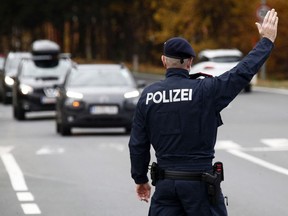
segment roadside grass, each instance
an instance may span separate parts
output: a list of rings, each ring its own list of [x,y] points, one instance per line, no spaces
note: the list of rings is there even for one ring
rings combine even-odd
[[[268,80],[262,80],[258,79],[257,82],[256,86],[265,87],[273,88],[288,89],[288,80],[272,80],[266,79]]]

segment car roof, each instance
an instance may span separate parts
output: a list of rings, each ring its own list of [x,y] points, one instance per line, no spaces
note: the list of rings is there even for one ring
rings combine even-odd
[[[9,52],[7,58],[27,58],[31,57],[31,53],[29,52]]]
[[[98,69],[105,69],[114,70],[112,69],[116,70],[116,69],[118,70],[122,68],[123,68],[125,67],[121,64],[78,64],[77,63],[76,68],[83,69],[91,69],[89,68]]]
[[[212,58],[224,56],[237,56],[241,57],[243,54],[240,50],[236,49],[207,49],[200,52],[199,51],[198,57],[201,58],[203,57]]]

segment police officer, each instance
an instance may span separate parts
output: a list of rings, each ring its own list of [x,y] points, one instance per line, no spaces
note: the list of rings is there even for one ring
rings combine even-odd
[[[213,171],[212,162],[214,155],[214,146],[216,141],[217,129],[222,123],[220,113],[250,81],[266,60],[272,50],[277,33],[278,19],[276,10],[272,9],[265,17],[262,24],[256,23],[257,27],[262,38],[248,55],[234,68],[218,77],[201,79],[189,79],[189,72],[195,53],[191,46],[185,39],[178,37],[169,39],[164,45],[164,54],[161,59],[166,70],[166,79],[155,83],[145,88],[138,103],[134,118],[129,144],[131,164],[131,174],[136,184],[136,192],[139,199],[148,202],[151,190],[147,175],[150,161],[150,144],[155,149],[157,161],[152,177],[156,187],[150,205],[149,216],[178,216],[182,215],[225,216],[227,213],[222,193],[213,186],[219,184],[218,172]]]

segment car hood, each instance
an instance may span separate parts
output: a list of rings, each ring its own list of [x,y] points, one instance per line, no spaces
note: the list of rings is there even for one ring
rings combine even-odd
[[[121,101],[124,99],[124,94],[128,92],[137,91],[137,89],[132,87],[74,87],[72,88],[67,88],[67,92],[68,91],[76,93],[81,93],[83,96],[82,100],[92,103],[113,103]]]
[[[63,83],[63,78],[57,77],[40,77],[36,78],[22,78],[20,81],[21,84],[25,84],[30,86],[34,88],[42,88],[54,86],[61,85],[59,84]]]
[[[222,63],[214,62],[202,62],[204,63],[199,63],[192,66],[190,71],[189,74],[193,74],[201,72],[207,74],[209,74],[213,76],[218,76],[222,74],[236,66],[239,63],[237,62]]]

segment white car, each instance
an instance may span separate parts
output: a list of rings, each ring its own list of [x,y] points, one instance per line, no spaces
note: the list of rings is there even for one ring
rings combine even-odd
[[[214,76],[218,76],[229,70],[235,66],[236,66],[243,56],[243,54],[240,50],[236,49],[207,49],[200,52],[199,53],[195,64],[191,66],[190,74],[195,74],[200,72]],[[251,90],[251,85],[257,84],[256,83],[257,79],[256,75],[255,75],[250,83],[245,87],[244,91],[246,92],[250,92]]]

